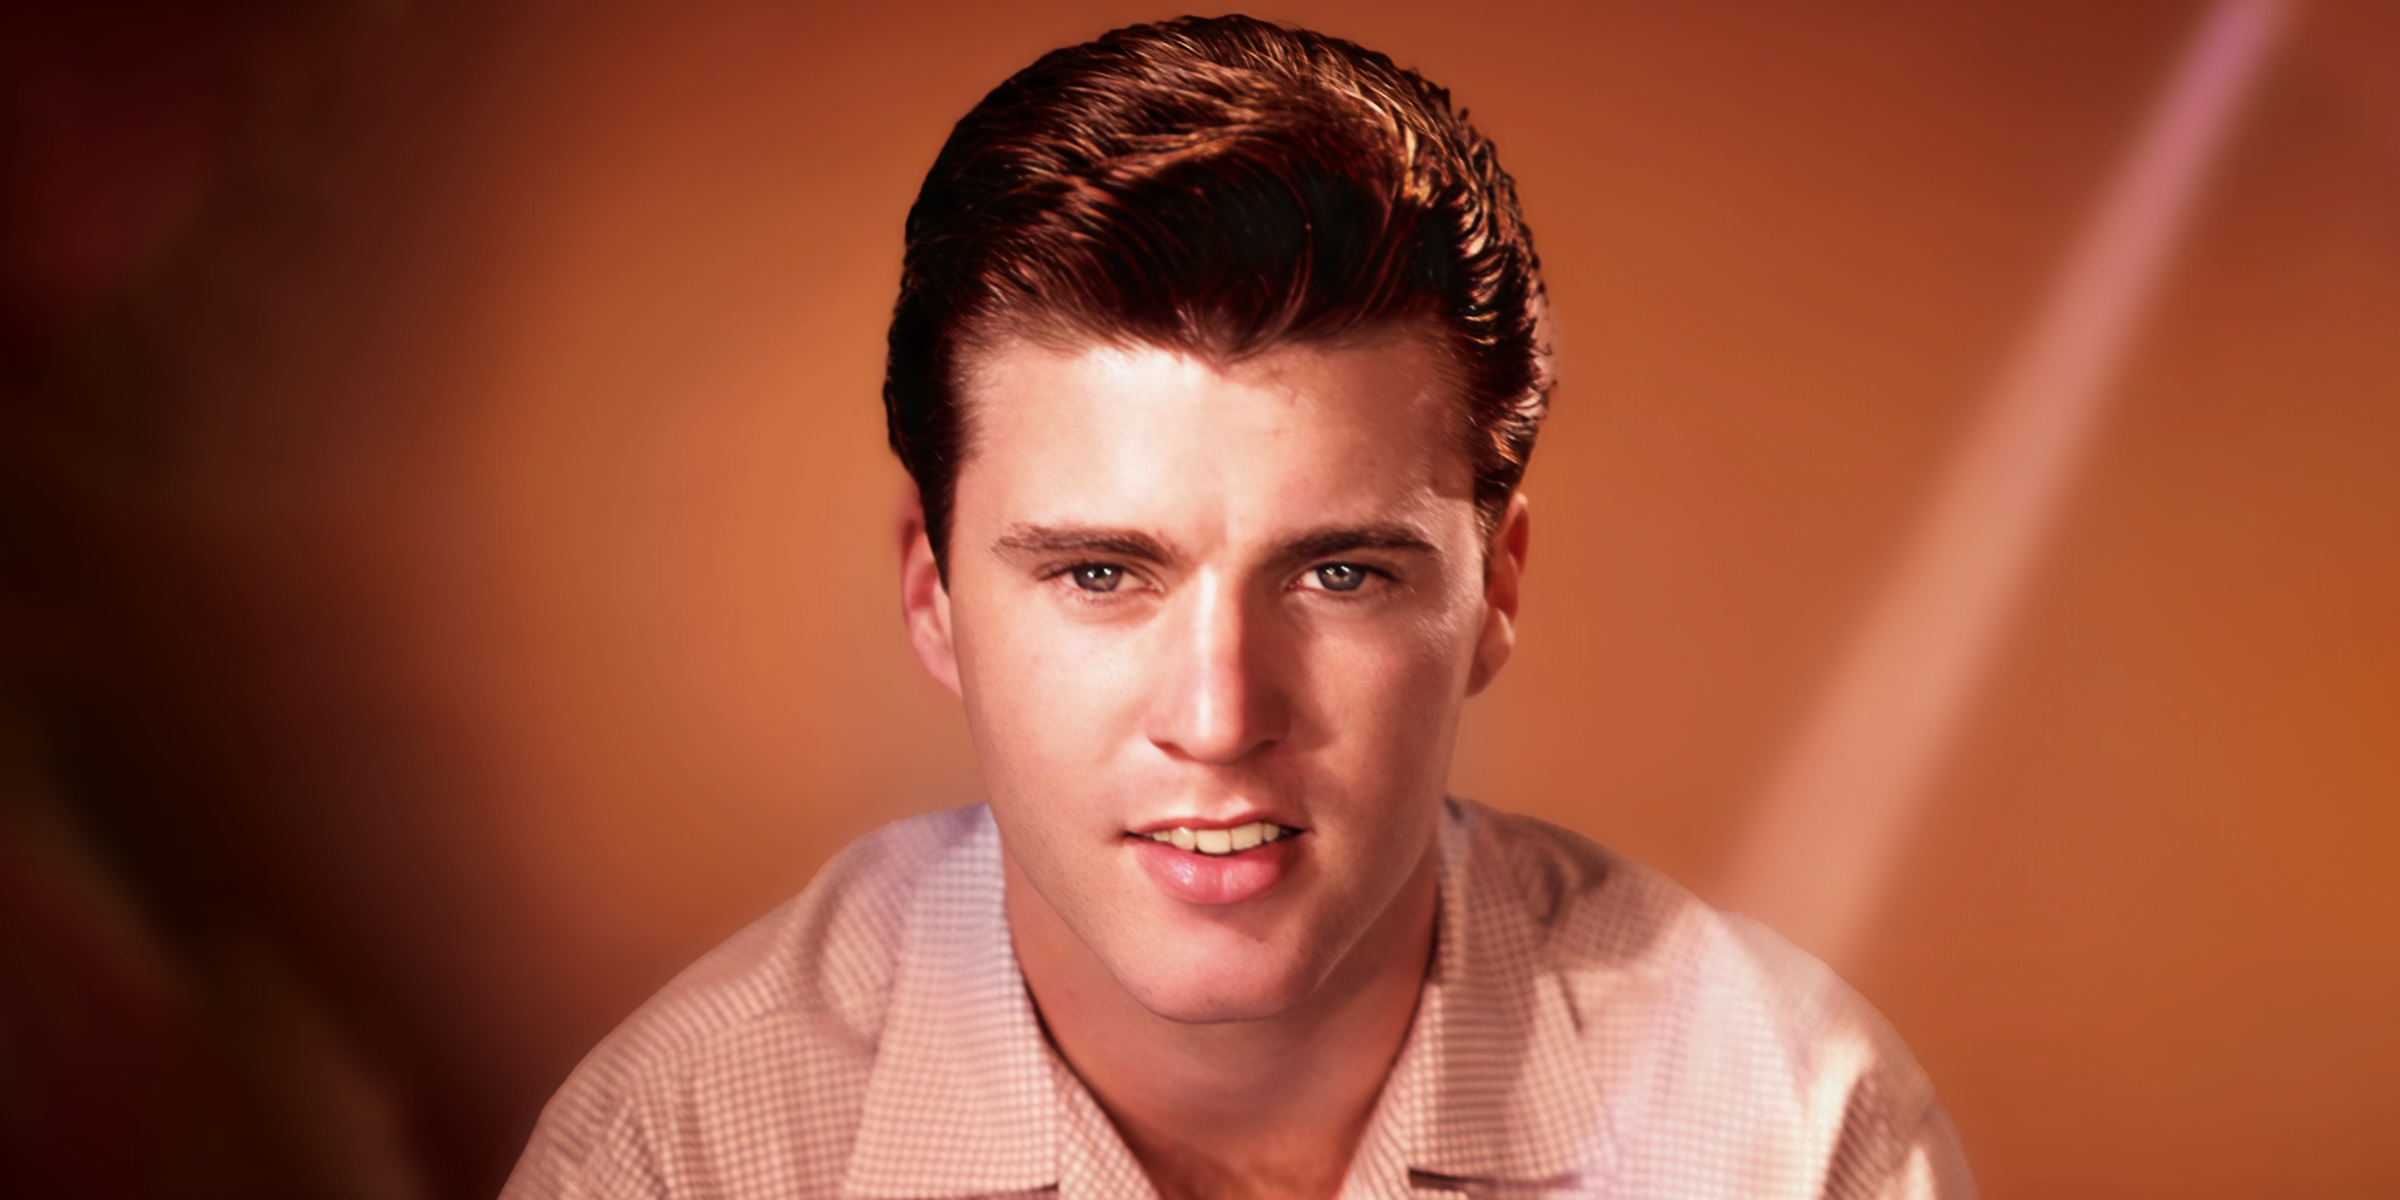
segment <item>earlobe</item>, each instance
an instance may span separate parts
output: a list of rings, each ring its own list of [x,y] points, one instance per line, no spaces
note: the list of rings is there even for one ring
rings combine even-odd
[[[1516,620],[1530,536],[1529,501],[1522,491],[1513,493],[1502,518],[1495,529],[1486,556],[1484,622],[1469,675],[1467,691],[1471,697],[1488,687],[1513,652]]]
[[[898,519],[902,613],[913,646],[926,672],[955,695],[961,694],[952,629],[949,598],[929,540],[920,497],[912,484],[905,493]]]

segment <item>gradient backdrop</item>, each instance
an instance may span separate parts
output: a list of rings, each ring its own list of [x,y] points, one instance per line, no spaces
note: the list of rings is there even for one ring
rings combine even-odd
[[[584,1050],[677,968],[794,890],[843,842],[887,820],[976,798],[978,777],[956,705],[916,670],[896,616],[893,516],[903,477],[883,448],[877,391],[903,211],[951,120],[1040,50],[1173,10],[1112,3],[31,3],[0,7],[0,585],[0,1165],[18,1195],[484,1196],[497,1187],[542,1102]],[[1990,1197],[2400,1195],[2400,12],[2373,0],[2301,8],[2237,122],[2071,491],[1845,972],[1895,1022],[1935,1076]],[[2186,0],[1278,4],[1251,10],[1364,40],[1453,88],[1517,175],[1555,299],[1563,382],[1531,476],[1536,532],[1520,656],[1470,716],[1455,788],[1575,828],[1716,896],[1762,789],[2202,10]]]

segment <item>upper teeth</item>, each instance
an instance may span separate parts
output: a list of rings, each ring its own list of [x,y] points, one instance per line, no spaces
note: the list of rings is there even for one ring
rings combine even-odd
[[[1226,855],[1251,849],[1263,843],[1274,842],[1287,834],[1282,826],[1268,822],[1252,822],[1228,829],[1194,829],[1184,826],[1149,834],[1153,840],[1173,845],[1180,849],[1211,855]]]

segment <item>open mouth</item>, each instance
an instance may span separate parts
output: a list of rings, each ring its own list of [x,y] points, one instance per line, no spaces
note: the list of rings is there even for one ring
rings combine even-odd
[[[1181,826],[1142,835],[1183,850],[1214,857],[1234,855],[1299,834],[1301,830],[1269,822],[1258,821],[1228,828],[1197,829]]]

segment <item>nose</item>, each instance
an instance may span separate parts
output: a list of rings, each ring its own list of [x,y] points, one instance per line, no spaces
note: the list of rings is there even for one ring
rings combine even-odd
[[[1160,632],[1167,644],[1146,732],[1152,743],[1176,757],[1220,765],[1239,761],[1285,737],[1289,706],[1273,658],[1266,615],[1255,611],[1237,582],[1205,576],[1188,582]]]

